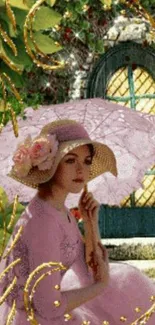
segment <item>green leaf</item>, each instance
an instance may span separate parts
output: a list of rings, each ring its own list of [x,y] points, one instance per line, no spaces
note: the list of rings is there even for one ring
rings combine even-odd
[[[17,33],[14,29],[12,23],[11,24],[10,20],[6,14],[5,10],[3,7],[0,11],[0,21],[3,29],[8,33],[10,37],[14,37],[18,34]]]
[[[30,7],[29,8],[28,2],[29,4],[29,1],[17,0],[10,0],[9,2],[11,6],[11,7],[15,7],[21,9],[27,10],[28,11]]]
[[[7,205],[8,207],[9,201],[6,193],[2,187],[0,187],[0,199],[2,202],[3,207],[5,208]]]
[[[0,7],[3,7],[5,5],[5,1],[4,0],[0,0]]]
[[[33,25],[33,30],[37,31],[42,30],[44,30],[52,27],[59,24],[62,18],[62,16],[58,13],[52,9],[49,8],[44,6],[44,7],[41,8],[41,10],[38,10],[35,16],[34,22]]]
[[[25,0],[25,4],[30,8],[35,4],[36,0]]]
[[[16,214],[12,227],[8,230],[7,228],[7,232],[11,234],[14,228],[14,227],[22,213],[25,209],[25,208],[22,204],[18,203],[17,205]],[[10,206],[5,209],[5,214],[6,226],[8,226],[8,224],[9,224],[13,209],[13,202]],[[3,217],[1,212],[0,215],[0,228],[3,228]]]
[[[54,5],[56,2],[56,0],[46,0],[46,3],[51,6],[55,6]]]
[[[10,59],[15,63],[16,67],[22,70],[23,69],[23,65],[22,65],[17,62],[17,65],[15,62],[15,58],[16,58],[12,52],[12,51],[7,44],[4,43],[2,39],[0,39],[0,51],[10,62]]]
[[[17,25],[21,28],[19,29],[23,29],[23,26],[25,22],[26,17],[28,13],[26,10],[22,10],[18,8],[14,8],[13,10],[15,15]]]
[[[4,234],[3,229],[0,228],[0,253],[1,251],[3,242],[3,238]],[[5,248],[9,240],[11,235],[7,232],[6,235],[6,237]]]
[[[81,25],[81,28],[85,30],[88,30],[91,26],[91,24],[87,21],[83,21]]]
[[[76,12],[81,13],[82,13],[82,9],[83,5],[81,2],[78,2],[75,4],[75,8]]]
[[[39,32],[35,32],[34,35],[34,40],[35,40],[38,47],[43,53],[47,54],[51,54],[61,50],[63,48],[60,46],[55,45],[55,41],[51,39],[52,38],[47,35],[43,35],[39,30]],[[34,46],[30,39],[29,40],[29,44],[34,51]]]
[[[96,50],[100,53],[104,53],[104,41],[102,40],[97,40],[96,43]]]

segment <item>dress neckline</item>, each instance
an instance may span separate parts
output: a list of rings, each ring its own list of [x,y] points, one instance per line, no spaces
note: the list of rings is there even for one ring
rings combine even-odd
[[[37,193],[36,197],[37,195],[37,199],[41,201],[42,203],[47,205],[47,206],[50,210],[52,209],[56,211],[61,216],[61,220],[64,220],[64,222],[71,223],[71,220],[73,216],[68,208],[65,206],[66,211],[67,215],[66,217],[65,214],[52,205],[53,204],[49,202],[49,201],[41,199],[38,195]]]

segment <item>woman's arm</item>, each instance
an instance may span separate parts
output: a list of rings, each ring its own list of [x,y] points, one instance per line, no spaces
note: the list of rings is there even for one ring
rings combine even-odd
[[[68,313],[74,309],[87,302],[91,300],[102,293],[107,284],[105,283],[97,282],[87,287],[78,289],[71,290],[63,292],[61,293],[64,293],[67,299],[67,305],[65,313]]]

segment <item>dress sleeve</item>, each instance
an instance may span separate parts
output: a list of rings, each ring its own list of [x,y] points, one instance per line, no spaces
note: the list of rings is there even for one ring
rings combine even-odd
[[[53,262],[61,262],[60,255],[60,240],[61,236],[59,228],[54,219],[53,215],[42,218],[37,216],[35,223],[30,226],[32,227],[27,227],[24,237],[24,240],[28,248],[29,264],[29,274],[33,271],[40,265],[44,263]],[[37,314],[44,319],[51,321],[58,317],[64,316],[67,304],[67,295],[61,291],[61,286],[60,288],[62,278],[61,271],[56,271],[42,279],[37,286],[33,298],[33,307],[37,318]],[[35,278],[34,284],[37,279],[43,274],[59,266],[52,266],[51,268],[47,267],[40,271]],[[49,223],[49,218],[53,218],[50,222]]]

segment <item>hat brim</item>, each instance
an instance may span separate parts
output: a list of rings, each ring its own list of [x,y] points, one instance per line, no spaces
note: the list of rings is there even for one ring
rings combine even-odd
[[[83,145],[92,144],[94,148],[95,152],[92,163],[90,167],[90,174],[89,181],[106,172],[110,172],[115,176],[117,176],[117,167],[116,160],[115,156],[113,152],[107,145],[94,141],[86,139],[82,140],[83,139],[77,139],[79,140],[66,141],[60,144],[59,148],[51,169],[47,170],[40,170],[36,167],[33,167],[30,171],[27,176],[22,178],[17,176],[15,171],[13,167],[8,176],[25,185],[29,187],[37,189],[40,184],[48,182],[54,175],[60,162],[64,156],[72,150],[78,147]]]

